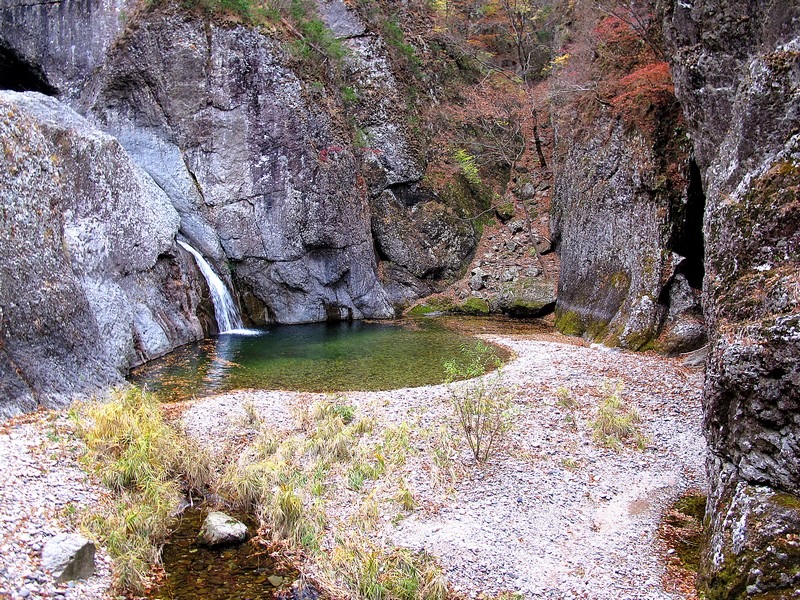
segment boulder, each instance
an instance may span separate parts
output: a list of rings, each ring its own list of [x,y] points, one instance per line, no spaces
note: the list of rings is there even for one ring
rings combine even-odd
[[[204,522],[198,537],[201,542],[210,547],[214,547],[224,545],[242,543],[247,537],[248,531],[246,525],[240,521],[222,512],[215,511],[209,513]]]
[[[489,302],[492,312],[501,312],[516,317],[540,317],[552,312],[556,304],[556,294],[555,283],[552,279],[541,277],[521,277],[513,281],[502,285],[499,293],[489,298]]]
[[[41,405],[61,407],[77,396],[93,393],[107,385],[120,382],[129,367],[203,336],[202,328],[195,314],[201,289],[190,281],[195,266],[178,255],[174,241],[180,218],[165,194],[130,158],[120,144],[56,99],[33,92],[0,92],[0,135],[6,147],[0,166],[0,276],[0,316],[3,326],[0,336],[0,415],[6,416]]]
[[[51,572],[58,583],[79,579],[85,579],[93,575],[95,570],[95,547],[94,543],[78,534],[61,533],[46,542],[42,550],[42,565],[45,570]]]
[[[477,274],[475,274],[470,277],[469,284],[470,289],[474,291],[478,291],[484,288],[484,276]]]

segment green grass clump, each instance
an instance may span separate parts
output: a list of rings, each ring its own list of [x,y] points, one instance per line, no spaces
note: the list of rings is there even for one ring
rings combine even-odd
[[[76,413],[79,433],[87,445],[86,464],[114,494],[114,498],[102,505],[99,511],[85,518],[84,523],[103,543],[114,561],[115,587],[140,594],[148,586],[151,566],[159,562],[161,545],[170,531],[172,520],[170,516],[178,504],[182,494],[200,491],[208,486],[212,473],[210,457],[164,420],[159,401],[155,397],[135,388],[127,390],[114,392],[108,403],[84,405]]]
[[[443,600],[449,596],[449,590],[441,568],[437,566],[432,557],[425,553],[415,553],[408,549],[386,548],[377,545],[362,535],[356,535],[342,542],[334,548],[323,567],[327,576],[336,581],[336,586],[347,590],[350,597],[362,598],[366,600]]]
[[[397,493],[396,498],[397,503],[401,506],[403,510],[408,511],[414,510],[417,504],[413,494],[408,485],[407,481],[404,478],[400,483]]]
[[[569,389],[560,386],[556,391],[556,402],[559,407],[568,410],[573,410],[579,407],[579,403],[572,395]]]
[[[591,423],[594,439],[602,445],[614,449],[619,449],[624,442],[634,442],[639,448],[643,448],[647,442],[639,427],[640,417],[637,411],[634,407],[626,405],[622,397],[623,383],[619,381],[612,387],[607,381],[602,388],[603,399],[598,409],[596,416]]]

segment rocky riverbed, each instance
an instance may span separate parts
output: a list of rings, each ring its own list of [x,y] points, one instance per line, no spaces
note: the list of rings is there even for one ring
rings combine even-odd
[[[376,540],[428,551],[439,558],[454,589],[470,597],[509,591],[527,598],[666,599],[686,597],[666,574],[667,557],[672,551],[656,536],[661,517],[670,504],[688,490],[705,488],[704,469],[705,445],[701,431],[702,370],[685,366],[680,360],[584,346],[553,335],[486,334],[485,338],[513,350],[515,358],[501,370],[504,384],[510,390],[515,413],[513,430],[484,467],[474,463],[454,421],[447,385],[379,392],[348,392],[337,397],[375,421],[376,436],[386,427],[406,422],[409,427],[409,453],[400,473],[415,497],[416,508],[400,518],[382,502],[373,535]],[[0,551],[4,557],[0,577],[0,593],[13,597],[104,598],[109,581],[109,566],[101,550],[96,577],[70,586],[55,586],[41,570],[39,554],[43,543],[57,531],[75,529],[78,515],[105,492],[79,469],[80,443],[72,436],[70,423],[62,414],[40,413],[24,419],[5,423],[0,434]],[[188,432],[218,449],[236,444],[237,428],[253,409],[276,430],[296,431],[297,408],[327,396],[318,394],[256,391],[240,391],[172,407]],[[593,439],[591,423],[604,394],[620,381],[624,404],[639,411],[642,449],[629,442],[614,451]],[[330,510],[341,524],[358,506],[369,492],[381,499],[377,485],[329,499]],[[433,450],[450,448],[445,467]]]

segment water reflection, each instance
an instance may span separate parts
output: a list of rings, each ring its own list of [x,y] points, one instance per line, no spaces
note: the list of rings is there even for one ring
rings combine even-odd
[[[216,391],[224,389],[225,383],[230,372],[234,368],[239,366],[236,362],[237,358],[241,351],[243,341],[247,337],[237,334],[227,333],[218,337],[212,351],[209,354],[209,362],[204,379],[207,384],[208,391]]]
[[[461,346],[475,344],[475,339],[447,328],[431,319],[404,324],[364,322],[283,326],[273,327],[256,336],[230,333],[181,348],[132,372],[131,380],[161,394],[164,400],[181,400],[229,390],[246,388],[315,391],[360,390],[381,390],[441,383],[444,378],[443,362],[460,354]]]

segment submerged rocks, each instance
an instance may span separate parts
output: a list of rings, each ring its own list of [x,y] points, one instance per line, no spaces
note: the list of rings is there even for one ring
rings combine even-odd
[[[95,570],[95,544],[79,534],[59,534],[47,541],[42,551],[42,565],[45,570],[51,572],[58,583],[79,579],[85,579],[93,575]]]
[[[215,511],[208,514],[198,535],[198,539],[204,544],[210,547],[240,543],[246,540],[248,532],[246,525],[240,521],[222,512]]]

